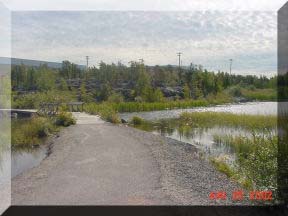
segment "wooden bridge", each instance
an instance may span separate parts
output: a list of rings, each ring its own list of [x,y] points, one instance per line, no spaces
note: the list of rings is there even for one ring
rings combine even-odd
[[[38,113],[42,114],[51,115],[55,115],[59,112],[60,106],[64,106],[63,105],[62,103],[41,103],[39,108]],[[84,110],[84,102],[71,102],[64,104],[65,107],[65,105],[67,106],[69,111],[72,112],[83,112]]]
[[[0,109],[0,117],[6,116],[6,117],[10,115],[13,118],[22,117],[20,118],[30,117],[37,114],[37,110],[33,109],[25,110],[27,109]]]
[[[83,112],[84,110],[84,102],[71,102],[67,103],[63,103],[65,104],[59,103],[41,103],[38,110],[36,109],[0,109],[0,117],[9,116],[9,115],[13,118],[18,118],[16,117],[24,118],[28,117],[28,118],[38,114],[52,116],[58,114],[60,110],[60,106],[67,106],[68,110],[71,112]]]

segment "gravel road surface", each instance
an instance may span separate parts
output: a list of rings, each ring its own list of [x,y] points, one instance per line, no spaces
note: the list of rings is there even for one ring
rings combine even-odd
[[[115,125],[102,121],[99,117],[76,113],[77,124],[64,129],[60,132],[59,137],[52,140],[52,153],[36,167],[15,177],[12,181],[12,205],[19,205],[211,205],[222,205],[241,204],[231,200],[232,191],[241,189],[236,183],[231,181],[223,174],[215,170],[211,164],[199,157],[195,148],[191,145],[150,133],[142,131],[123,125]],[[223,191],[227,193],[227,199],[216,202],[209,199],[209,194],[213,191]]]

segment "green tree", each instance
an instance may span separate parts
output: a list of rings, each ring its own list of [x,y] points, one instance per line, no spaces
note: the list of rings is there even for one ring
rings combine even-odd
[[[56,85],[56,79],[55,72],[53,70],[49,69],[46,67],[41,67],[38,73],[36,81],[36,85],[38,90],[41,91],[46,91],[55,89]]]
[[[99,99],[102,101],[106,101],[108,98],[112,93],[112,89],[110,83],[107,82],[107,83],[101,85],[101,87],[99,95]]]
[[[191,98],[190,91],[190,89],[188,85],[186,84],[185,84],[183,89],[184,95],[184,99],[187,99]]]
[[[65,79],[61,78],[60,80],[58,89],[62,91],[68,91],[68,87],[67,83]]]
[[[139,74],[139,77],[138,77],[135,90],[137,95],[139,96],[143,96],[143,94],[144,94],[148,93],[146,92],[151,90],[149,88],[151,85],[150,78],[146,71],[142,68],[141,69],[141,70]]]
[[[110,96],[109,96],[107,101],[111,103],[119,103],[124,102],[124,99],[122,94],[120,93],[113,92]]]

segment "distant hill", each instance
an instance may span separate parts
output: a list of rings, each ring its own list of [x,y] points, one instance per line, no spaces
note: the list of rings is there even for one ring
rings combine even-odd
[[[11,65],[19,65],[23,64],[27,66],[38,67],[44,64],[46,64],[49,68],[53,68],[58,69],[62,67],[62,63],[58,62],[52,62],[37,60],[22,59],[16,58],[0,57],[0,65],[9,65],[11,62]],[[78,65],[79,68],[83,69],[86,67],[83,65]]]

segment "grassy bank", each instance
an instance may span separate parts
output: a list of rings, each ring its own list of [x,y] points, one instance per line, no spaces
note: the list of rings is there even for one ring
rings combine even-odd
[[[252,90],[246,89],[242,89],[241,92],[242,96],[247,99],[249,100],[266,101],[277,101],[277,93],[276,89],[258,89]]]
[[[276,136],[277,116],[249,115],[227,113],[205,112],[195,112],[193,113],[184,113],[177,119],[160,120],[156,122],[150,122],[135,116],[131,120],[130,124],[137,128],[147,131],[154,131],[156,130],[162,134],[172,134],[175,130],[182,136],[193,139],[196,133],[201,133],[201,129],[217,127],[238,128],[240,133],[222,135],[217,132],[213,136],[214,144],[228,152],[230,152],[229,155],[220,154],[221,156],[210,155],[210,159],[215,168],[241,184],[246,188],[252,190],[272,190],[275,192],[277,185],[277,149],[278,137]],[[235,157],[235,161],[230,159]]]
[[[230,166],[226,164],[224,160],[220,158],[216,158],[212,159],[213,163],[219,171],[226,173],[230,177],[236,180],[248,189],[263,190],[271,190],[275,191],[277,187],[277,136],[269,134],[263,135],[257,135],[253,134],[250,139],[244,136],[219,136],[215,137],[214,141],[219,144],[223,144],[228,145],[234,150],[236,154],[236,158],[234,166]]]
[[[112,108],[119,112],[132,112],[151,111],[162,110],[169,109],[186,108],[193,107],[208,106],[208,101],[204,100],[196,100],[182,101],[177,101],[157,102],[152,103],[142,102],[127,102],[115,104],[111,104]]]
[[[11,123],[11,141],[12,151],[21,148],[30,148],[36,145],[43,143],[43,139],[54,133],[59,131],[60,127],[64,126],[65,127],[76,123],[75,119],[72,116],[72,114],[63,112],[58,115],[54,117],[35,116],[30,119],[25,119],[13,120]]]
[[[225,94],[220,94],[216,95],[211,95],[205,99],[193,100],[192,99],[188,100],[167,101],[157,102],[129,102],[113,103],[109,102],[97,103],[88,103],[84,105],[84,109],[87,113],[95,115],[99,115],[105,120],[114,123],[119,123],[120,119],[117,113],[124,112],[135,112],[152,111],[172,109],[180,109],[198,107],[206,107],[210,105],[214,105],[227,103],[232,102],[232,98]]]
[[[211,158],[211,161],[216,168],[241,184],[248,189],[261,190],[271,190],[275,191],[277,186],[277,145],[278,141],[276,136],[277,116],[263,115],[252,115],[227,113],[205,112],[198,112],[196,113],[184,113],[181,115],[179,120],[182,125],[193,127],[209,127],[218,126],[238,128],[242,130],[249,131],[251,135],[215,134],[213,137],[216,144],[228,147],[235,153],[235,161],[231,164],[223,157]]]
[[[184,108],[198,107],[203,106],[208,106],[209,104],[208,102],[204,100],[199,100],[195,101],[190,100],[192,101],[181,101],[159,102],[155,103],[141,102],[133,102],[113,103],[109,103],[107,102],[99,104],[97,103],[91,103],[85,104],[84,108],[85,112],[86,112],[93,115],[97,115],[101,116],[101,118],[109,122],[115,123],[119,123],[120,119],[118,115],[119,112],[132,112],[151,111],[171,109]]]
[[[233,86],[227,90],[229,94],[233,97],[241,97],[249,101],[277,101],[277,89],[275,88],[258,89],[251,86],[251,88],[242,88],[238,86]]]
[[[110,105],[114,108],[113,109],[119,112],[134,112],[149,111],[153,111],[171,109],[180,109],[198,107],[205,107],[210,105],[214,105],[228,103],[234,101],[231,97],[226,94],[218,94],[216,95],[211,95],[204,99],[193,100],[191,99],[188,100],[166,101],[150,103],[146,102],[133,102],[113,103]]]
[[[189,113],[185,112],[180,115],[180,120],[181,124],[196,127],[209,127],[214,126],[239,127],[249,130],[270,130],[276,126],[277,122],[277,117],[270,115],[255,115],[239,114],[235,114],[223,112],[197,112]]]
[[[102,119],[112,123],[120,123],[120,119],[117,112],[110,103],[104,103],[100,104],[94,103],[88,103],[90,104],[85,104],[84,109],[84,111],[90,114],[95,115],[99,115]]]

